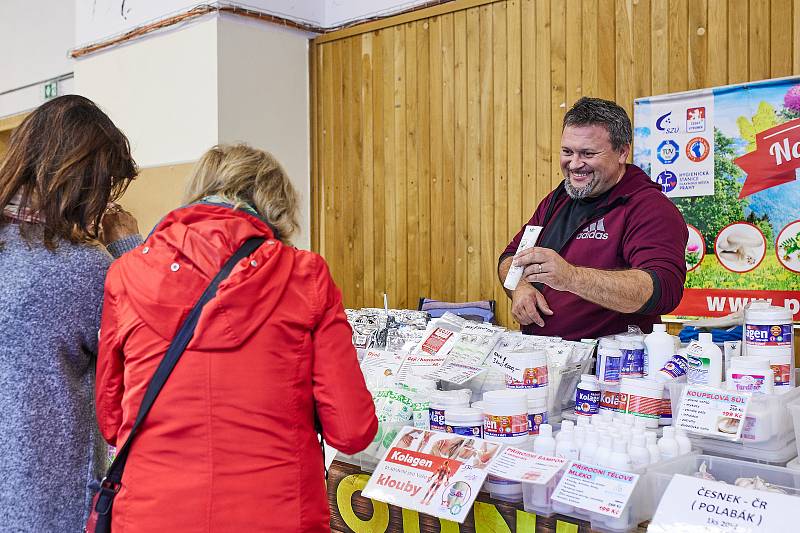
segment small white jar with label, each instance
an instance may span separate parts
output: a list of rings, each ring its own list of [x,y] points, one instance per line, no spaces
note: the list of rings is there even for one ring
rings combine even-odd
[[[748,356],[734,358],[728,371],[727,382],[727,386],[729,390],[739,392],[748,392],[756,394],[772,394],[774,385],[774,373],[770,365],[770,357]]]
[[[659,381],[649,379],[637,378],[623,378],[621,384],[621,394],[625,399],[624,412],[638,417],[645,418],[647,422],[646,426],[651,429],[658,428],[661,412],[661,408],[663,396],[664,384]]]
[[[483,414],[482,410],[468,407],[453,407],[445,410],[445,432],[471,437],[483,438]]]

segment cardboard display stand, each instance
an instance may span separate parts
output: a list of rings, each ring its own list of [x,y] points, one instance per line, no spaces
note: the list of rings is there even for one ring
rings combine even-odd
[[[338,533],[425,533],[429,532],[456,533],[515,533],[519,532],[542,533],[591,533],[589,522],[561,516],[541,517],[523,510],[522,502],[513,504],[492,499],[487,493],[481,492],[463,524],[447,521],[363,497],[361,493],[371,475],[353,465],[335,459],[330,469],[327,483],[329,504],[331,513],[331,530]],[[639,531],[644,532],[644,528],[640,527]]]

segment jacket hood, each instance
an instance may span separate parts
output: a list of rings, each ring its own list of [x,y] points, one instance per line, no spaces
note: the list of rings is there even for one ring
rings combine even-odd
[[[660,193],[661,191],[661,186],[651,180],[649,176],[639,167],[629,163],[621,180],[612,188],[608,198],[608,203],[622,197],[627,197],[644,189],[653,189]]]
[[[273,232],[265,222],[241,210],[218,204],[194,204],[173,211],[162,220],[142,245],[124,256],[113,265],[125,290],[127,299],[139,317],[163,339],[171,341],[179,327],[208,285],[224,264],[248,238],[261,237],[267,239],[255,252],[235,266],[229,277],[220,283],[216,296],[205,306],[190,345],[194,350],[216,350],[236,348],[248,339],[269,317],[280,302],[294,264],[295,255],[293,250],[276,239]]]

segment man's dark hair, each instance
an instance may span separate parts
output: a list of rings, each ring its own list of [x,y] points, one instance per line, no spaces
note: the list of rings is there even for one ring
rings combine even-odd
[[[599,125],[604,126],[608,132],[613,150],[619,150],[622,146],[632,144],[632,128],[630,119],[624,109],[614,102],[597,98],[581,97],[564,116],[562,129],[568,126],[574,127],[578,126]]]

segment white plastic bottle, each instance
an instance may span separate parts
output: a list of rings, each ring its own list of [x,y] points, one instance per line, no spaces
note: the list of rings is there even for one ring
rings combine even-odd
[[[575,427],[573,431],[574,435],[574,441],[578,451],[580,451],[585,442],[586,434],[586,427],[580,425]]]
[[[596,377],[591,374],[583,374],[579,383],[576,389],[576,393],[574,411],[576,417],[591,417],[598,414],[600,402],[600,385]]]
[[[607,463],[608,468],[628,472],[632,470],[631,458],[626,450],[625,443],[617,439],[614,443],[612,452]],[[594,515],[596,519],[603,522],[614,530],[622,530],[629,527],[631,505],[629,505],[618,518],[610,518],[603,515]]]
[[[673,336],[666,333],[666,324],[653,324],[653,332],[645,336],[644,341],[646,349],[646,362],[645,371],[646,375],[651,375],[661,369],[674,354],[674,341]]]
[[[697,341],[693,341],[687,348],[687,358],[689,366],[687,376],[687,380],[690,385],[706,385],[712,387],[721,387],[723,371],[722,354],[721,349],[712,342],[712,337],[711,333],[700,333]]]
[[[646,442],[644,434],[635,434],[632,439],[628,449],[628,455],[629,453],[631,463],[634,469],[641,469],[647,466],[650,462],[650,454],[646,446]]]
[[[646,444],[650,457],[650,464],[658,463],[661,459],[660,451],[657,442],[657,434],[654,432],[646,432],[645,436],[646,440]]]
[[[579,459],[583,462],[594,464],[595,458],[599,444],[599,437],[597,432],[592,431],[592,432],[587,433],[584,443],[580,450]]]
[[[678,428],[674,428],[675,439],[678,443],[680,455],[684,455],[691,452],[692,445],[691,441],[687,435],[684,430]]]
[[[563,430],[559,433],[556,440],[556,448],[555,453],[556,457],[561,457],[570,460],[577,459],[579,455],[579,449],[575,441],[575,430]]]
[[[663,428],[663,434],[662,438],[658,440],[658,446],[660,455],[662,460],[667,460],[676,457],[680,454],[680,448],[674,434],[675,428],[671,426],[668,426]]]
[[[611,435],[607,433],[600,435],[599,442],[594,459],[594,464],[602,465],[606,465],[609,458],[612,452],[612,447],[613,443]]]
[[[552,435],[552,426],[549,424],[542,424],[539,429],[539,434],[534,441],[533,450],[537,454],[549,456],[555,456],[556,442]]]
[[[539,435],[535,437],[533,448],[534,453],[547,456],[555,456],[556,442],[552,435],[552,426],[549,424],[542,424],[539,429]],[[547,485],[537,484],[533,486],[533,500],[535,505],[540,508],[546,508],[550,506],[550,497],[555,486],[551,483]]]
[[[574,430],[574,423],[568,420],[564,420],[561,425],[561,429],[558,433],[555,438],[557,443],[564,438]]]

